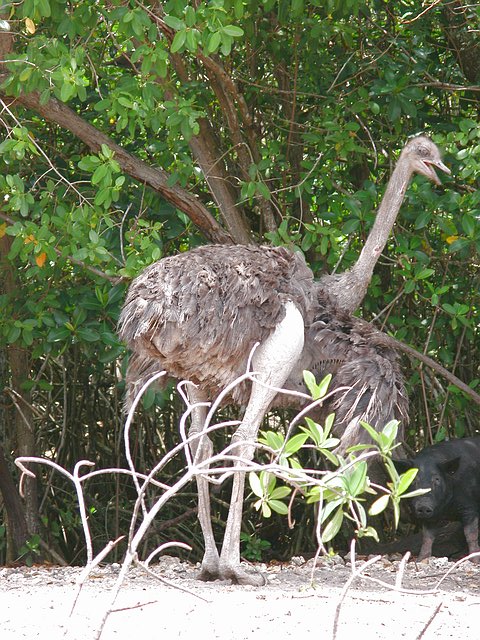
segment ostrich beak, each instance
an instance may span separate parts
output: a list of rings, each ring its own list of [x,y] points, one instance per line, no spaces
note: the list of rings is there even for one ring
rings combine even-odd
[[[432,160],[428,160],[424,159],[422,162],[425,170],[424,174],[432,180],[436,185],[440,185],[441,182],[436,173],[433,167],[434,167],[444,172],[444,173],[451,174],[450,170],[440,159]]]

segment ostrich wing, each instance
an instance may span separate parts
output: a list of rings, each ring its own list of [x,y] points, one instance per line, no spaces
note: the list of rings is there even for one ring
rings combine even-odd
[[[211,245],[197,248],[187,253],[165,258],[150,266],[131,283],[119,323],[119,332],[133,353],[127,373],[128,396],[127,407],[133,398],[135,391],[154,372],[164,369],[171,376],[196,382],[211,398],[245,372],[249,355],[255,344],[263,342],[285,316],[285,301],[292,300],[303,315],[306,325],[312,321],[314,310],[314,283],[312,273],[305,263],[303,257],[284,248]],[[234,388],[232,399],[242,405],[249,400],[249,383]]]

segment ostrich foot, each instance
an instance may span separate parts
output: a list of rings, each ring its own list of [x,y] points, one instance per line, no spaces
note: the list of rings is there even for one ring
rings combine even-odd
[[[218,580],[240,585],[257,586],[264,586],[267,582],[266,578],[259,572],[247,571],[239,566],[223,566],[221,569],[218,564],[203,562],[197,578],[202,581],[209,582]]]
[[[212,570],[206,567],[202,566],[197,576],[198,580],[206,582],[211,582],[217,580],[222,578],[220,577],[218,566],[216,570]]]
[[[222,565],[220,569],[220,577],[224,579],[230,580],[233,584],[253,586],[257,587],[267,585],[267,580],[261,573],[254,571],[247,571],[239,565],[230,566],[226,565]]]
[[[221,578],[219,564],[219,557],[218,553],[205,553],[202,562],[200,571],[198,575],[199,580],[207,582],[216,580]]]

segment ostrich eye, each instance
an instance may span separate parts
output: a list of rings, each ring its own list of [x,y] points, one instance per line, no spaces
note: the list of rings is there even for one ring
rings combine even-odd
[[[430,155],[430,151],[427,147],[423,146],[421,146],[420,148],[419,146],[417,153],[422,157],[427,157]]]

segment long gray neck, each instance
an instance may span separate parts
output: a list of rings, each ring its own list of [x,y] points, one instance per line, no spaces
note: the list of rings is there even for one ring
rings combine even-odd
[[[378,209],[374,224],[357,261],[351,269],[341,274],[322,278],[319,283],[321,287],[336,306],[346,312],[352,313],[359,307],[363,300],[371,280],[375,266],[387,242],[402,203],[413,172],[408,163],[400,157],[387,186],[384,196]]]

